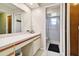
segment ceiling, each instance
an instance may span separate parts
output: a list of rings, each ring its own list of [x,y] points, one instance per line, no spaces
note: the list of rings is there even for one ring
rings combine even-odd
[[[47,6],[55,3],[41,3],[38,5],[43,6]]]
[[[34,9],[39,7],[39,4],[35,3],[31,4],[29,3],[25,3],[25,5],[31,9]]]
[[[3,12],[7,12],[10,11],[8,12],[13,11],[23,11],[10,3],[0,3],[0,13]]]
[[[53,3],[24,3],[25,5],[31,9],[34,9],[39,7],[51,5]]]
[[[10,3],[0,3],[0,14],[1,12],[14,11],[23,11],[23,10]],[[40,7],[47,6],[55,3],[21,3],[24,4],[27,8],[32,9],[34,9]]]

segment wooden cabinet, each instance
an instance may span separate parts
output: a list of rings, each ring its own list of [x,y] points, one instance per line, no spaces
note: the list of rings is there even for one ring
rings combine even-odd
[[[31,43],[27,45],[22,48],[22,55],[25,56],[32,56],[33,55],[32,44],[33,43]]]
[[[15,56],[15,51],[10,54],[6,56]]]
[[[32,46],[33,52],[33,56],[40,48],[40,38],[36,39],[38,40],[33,41],[32,45],[33,47]]]
[[[35,55],[40,48],[40,38],[41,40],[40,35],[37,36],[33,37],[34,38],[30,38],[27,40],[23,39],[26,40],[22,42],[14,45],[14,46],[7,48],[2,51],[0,51],[0,56],[15,56],[16,55],[15,51],[18,51],[16,50],[21,49],[21,52],[23,56],[31,56]]]
[[[27,45],[22,48],[22,52],[23,56],[33,56],[40,48],[40,37],[36,37],[38,38],[32,38],[35,40],[33,41]]]
[[[9,48],[8,48],[2,51],[0,51],[0,56],[8,56],[16,51],[14,51],[14,46]]]

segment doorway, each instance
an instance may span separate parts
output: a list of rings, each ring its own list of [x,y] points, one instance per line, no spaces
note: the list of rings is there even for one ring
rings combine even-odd
[[[8,16],[8,33],[12,33],[12,16],[10,16],[12,15]]]
[[[75,3],[71,4],[70,5],[70,55],[73,56],[78,56],[79,55],[78,50],[79,52],[79,46],[78,48],[79,41],[78,43],[79,39],[78,41],[79,38],[78,34],[79,36],[78,30],[79,32],[79,26],[78,28],[79,24],[79,4],[73,4]]]
[[[48,51],[48,55],[52,54],[53,55],[52,53],[56,53],[54,54],[59,55],[60,53],[60,6],[56,5],[58,6],[53,7],[55,6],[52,7],[48,7],[46,10],[46,43],[47,47],[46,45]]]

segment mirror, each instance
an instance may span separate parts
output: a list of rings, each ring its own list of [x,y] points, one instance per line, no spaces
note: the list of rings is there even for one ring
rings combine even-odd
[[[24,11],[19,8],[18,8],[12,4],[8,3],[0,3],[0,34],[6,34],[7,32],[7,34],[11,33],[20,32],[22,31],[21,26],[22,28],[22,21],[21,17],[22,19],[22,14]]]

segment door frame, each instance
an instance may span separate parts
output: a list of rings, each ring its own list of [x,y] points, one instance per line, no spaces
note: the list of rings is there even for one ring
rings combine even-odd
[[[52,7],[53,6],[54,7],[58,5],[60,5],[60,17],[61,15],[60,20],[60,55],[66,56],[65,55],[65,3],[58,3],[60,4],[55,4],[48,6],[45,7],[45,14],[46,14],[46,10],[48,7]],[[46,15],[45,16],[45,22],[46,20]],[[46,25],[46,23],[44,24]],[[44,27],[46,28],[46,26]],[[46,31],[46,29],[44,30]]]
[[[67,3],[67,55],[70,56],[70,5],[71,4]]]
[[[10,16],[11,18],[11,34],[12,32],[12,15],[8,15],[7,17],[8,21]],[[8,34],[9,32],[9,25],[8,26]],[[7,23],[9,24],[9,22]]]
[[[6,34],[8,34],[8,16],[12,16],[12,30],[10,31],[13,31],[13,15],[12,14],[8,14],[6,17]]]

